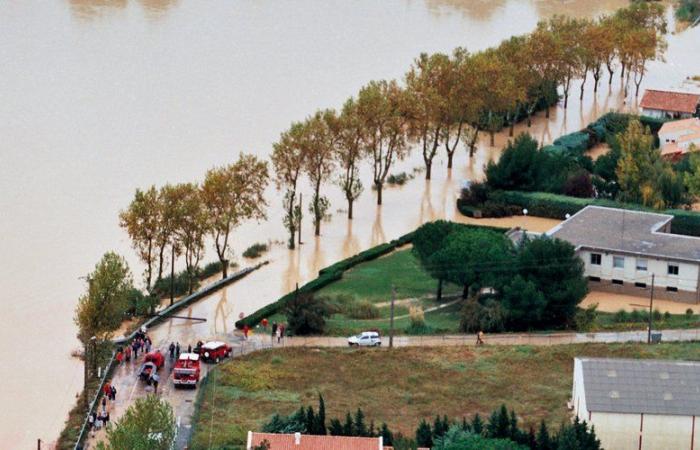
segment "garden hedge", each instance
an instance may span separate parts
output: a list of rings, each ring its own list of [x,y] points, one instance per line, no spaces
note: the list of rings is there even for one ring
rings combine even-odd
[[[675,216],[670,226],[673,233],[694,236],[700,236],[700,213],[686,210],[673,210],[657,211],[638,205],[619,202],[612,200],[602,199],[580,198],[541,192],[502,191],[493,193],[494,198],[505,203],[527,209],[529,215],[559,219],[564,219],[567,214],[574,214],[588,205],[619,208],[643,211],[658,212]]]

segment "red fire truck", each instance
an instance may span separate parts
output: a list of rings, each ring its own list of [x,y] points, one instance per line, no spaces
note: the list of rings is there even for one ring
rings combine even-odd
[[[197,384],[200,378],[200,366],[199,355],[194,353],[181,353],[175,364],[173,372],[173,382],[176,387],[196,387]]]

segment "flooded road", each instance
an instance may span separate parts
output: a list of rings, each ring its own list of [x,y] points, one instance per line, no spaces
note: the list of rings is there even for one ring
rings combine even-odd
[[[0,411],[0,448],[28,448],[38,439],[54,440],[82,384],[81,364],[68,355],[78,345],[72,320],[74,304],[85,287],[78,277],[86,274],[105,251],[113,249],[127,257],[139,281],[141,269],[117,223],[118,210],[128,204],[137,186],[201,180],[207,168],[233,161],[240,150],[266,157],[281,130],[320,107],[337,107],[370,79],[401,77],[419,51],[449,51],[460,44],[473,51],[488,47],[511,35],[530,31],[539,19],[553,13],[593,15],[627,5],[627,0],[567,2],[550,0],[477,2],[452,0],[311,1],[211,1],[206,4],[181,0],[62,0],[47,2],[10,0],[0,10],[0,155],[0,278],[3,312],[0,321],[0,358],[7,363],[0,366],[3,400],[11,406]],[[309,218],[304,223],[302,251],[289,252],[279,243],[267,256],[272,264],[192,308],[192,314],[210,318],[206,324],[194,327],[183,321],[170,321],[156,330],[162,340],[175,335],[185,338],[229,333],[239,313],[249,313],[314,276],[318,269],[372,245],[394,238],[427,220],[457,217],[453,204],[462,180],[480,178],[485,163],[500,154],[483,139],[473,160],[461,149],[448,175],[443,158],[435,163],[430,184],[419,175],[405,186],[385,190],[385,206],[376,208],[372,191],[368,188],[356,204],[353,224],[336,211],[345,207],[337,187],[327,187],[334,217],[322,226],[322,236],[314,239]],[[553,110],[550,120],[536,119],[530,131],[544,143],[578,128],[606,110],[634,107],[632,99],[623,100],[617,78],[609,92],[606,84],[594,99],[589,89],[582,104],[572,97],[568,111]],[[680,83],[685,76],[700,73],[700,28],[669,37],[668,64],[653,64],[643,86],[664,87]],[[268,222],[244,226],[234,236],[237,256],[254,241],[284,240],[279,197],[271,190]],[[416,152],[394,171],[409,171],[423,164]],[[530,229],[545,229],[550,224],[528,217]],[[508,138],[500,135],[496,149]],[[364,184],[369,184],[365,165]]]

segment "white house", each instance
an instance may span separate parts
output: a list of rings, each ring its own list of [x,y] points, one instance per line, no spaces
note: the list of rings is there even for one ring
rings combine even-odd
[[[662,214],[595,206],[587,206],[545,234],[570,242],[585,265],[585,272],[591,289],[648,297],[653,278],[655,290],[654,297],[693,303],[700,301],[699,289],[700,277],[700,238],[670,233],[673,216]]]
[[[645,92],[639,105],[642,110],[642,114],[648,116],[658,118],[671,118],[680,119],[689,118],[699,113],[700,109],[700,94],[670,91],[654,90],[648,89]]]
[[[574,368],[571,406],[575,415],[593,426],[603,448],[619,450],[691,450],[700,448],[700,362],[593,358],[581,357],[574,359]]]
[[[690,151],[692,144],[700,151],[700,118],[691,118],[670,122],[666,122],[660,129],[658,134],[661,148],[661,154],[666,157],[676,159],[681,156]]]

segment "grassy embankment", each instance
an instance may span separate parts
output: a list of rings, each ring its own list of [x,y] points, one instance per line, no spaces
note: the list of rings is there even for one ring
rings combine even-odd
[[[503,403],[515,409],[526,426],[535,425],[542,419],[555,426],[569,417],[565,404],[571,395],[573,358],[579,356],[684,359],[700,359],[700,343],[671,343],[650,346],[641,344],[590,344],[537,347],[530,346],[402,348],[389,351],[385,349],[317,349],[290,348],[255,353],[223,364],[210,373],[208,382],[200,388],[191,449],[234,448],[244,443],[246,431],[259,429],[273,413],[288,414],[303,406],[316,406],[319,392],[324,396],[328,419],[338,417],[342,420],[346,412],[362,407],[367,421],[386,422],[391,429],[412,435],[421,418],[431,419],[438,413],[457,419],[478,413],[484,416]]]
[[[384,334],[388,334],[390,310],[389,304],[392,286],[396,286],[397,295],[395,329],[397,334],[429,333],[433,334],[458,333],[460,305],[456,304],[425,313],[426,328],[419,330],[410,329],[409,305],[418,305],[426,310],[439,305],[435,300],[437,283],[423,268],[410,249],[402,249],[381,258],[360,264],[344,273],[343,278],[319,290],[315,296],[325,298],[337,312],[328,319],[326,334],[344,336],[357,333],[369,329],[377,329]],[[612,313],[599,312],[591,331],[634,330],[642,330],[647,328],[647,313],[617,315]],[[675,314],[673,315],[658,315],[654,319],[654,328],[659,329],[679,329],[700,327],[700,319],[698,315]],[[352,305],[361,302],[369,302],[377,307],[379,317],[372,319],[352,319],[345,311],[353,310]],[[460,288],[454,285],[445,285],[443,294],[449,296],[461,293]],[[283,315],[277,313],[270,321],[285,321]],[[450,299],[444,299],[442,303],[450,303]]]

